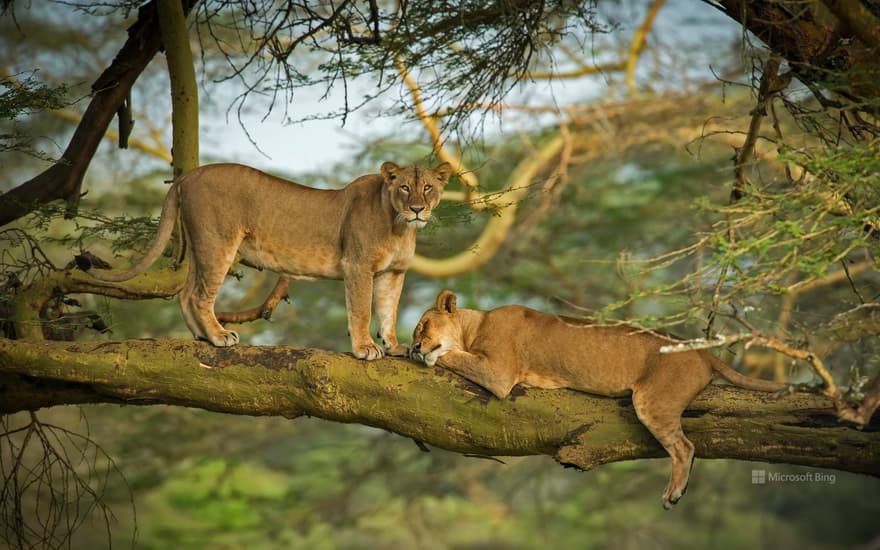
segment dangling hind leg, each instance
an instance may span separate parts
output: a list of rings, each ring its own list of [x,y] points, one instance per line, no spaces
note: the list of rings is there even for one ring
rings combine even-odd
[[[238,332],[227,330],[216,319],[214,308],[216,297],[228,269],[233,263],[239,240],[235,240],[222,250],[214,250],[209,262],[203,257],[193,257],[189,275],[185,284],[179,295],[181,309],[187,325],[196,338],[206,340],[219,347],[235,346],[239,341]]]
[[[680,417],[673,414],[658,413],[652,410],[651,406],[646,404],[644,399],[639,399],[634,391],[633,400],[639,420],[645,425],[652,434],[670,455],[672,462],[672,466],[670,478],[662,497],[662,504],[665,509],[669,509],[677,503],[686,490],[694,454],[694,447],[691,441],[684,435],[680,422]]]
[[[662,496],[662,504],[665,509],[669,509],[676,504],[686,491],[694,456],[694,445],[685,435],[681,426],[681,415],[689,400],[680,407],[669,401],[669,396],[655,390],[648,384],[641,384],[633,389],[633,402],[638,418],[670,455],[672,462],[670,479]]]
[[[697,353],[683,353],[657,357],[647,367],[642,378],[633,385],[633,403],[638,417],[669,454],[672,460],[672,469],[669,482],[662,496],[662,504],[666,510],[676,504],[686,490],[694,457],[694,445],[684,434],[681,424],[682,413],[693,400],[711,381],[712,369]]]

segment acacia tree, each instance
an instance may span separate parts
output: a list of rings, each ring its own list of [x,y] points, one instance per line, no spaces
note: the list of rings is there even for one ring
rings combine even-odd
[[[740,313],[760,294],[782,295],[789,317],[797,297],[814,287],[873,271],[875,205],[871,164],[876,134],[876,29],[850,16],[862,4],[811,3],[794,12],[781,3],[718,3],[772,50],[755,72],[756,102],[731,170],[732,203],[720,211],[726,221],[693,246],[637,267],[649,270],[711,250],[714,256],[677,285],[636,291],[631,299],[648,294],[698,296],[710,340],[685,344],[685,349],[742,342],[768,347],[809,363],[821,377],[823,395],[797,394],[775,400],[730,389],[711,389],[693,405],[685,430],[724,423],[727,428],[693,436],[699,456],[741,458],[818,465],[878,475],[878,442],[875,433],[832,422],[834,416],[867,426],[880,398],[879,378],[857,382],[847,395],[827,372],[823,355],[800,343],[781,313],[776,327],[756,327]],[[75,208],[88,162],[114,115],[125,121],[127,91],[163,44],[169,59],[175,110],[174,165],[183,172],[197,160],[197,106],[183,16],[192,9],[202,47],[216,46],[245,88],[236,105],[243,106],[252,94],[271,91],[283,105],[305,84],[344,85],[357,75],[378,74],[385,89],[403,84],[438,156],[458,166],[463,189],[446,197],[498,213],[478,239],[480,254],[460,254],[441,260],[418,258],[414,268],[445,276],[480,267],[498,249],[513,225],[520,194],[539,176],[551,173],[545,185],[550,190],[580,153],[597,150],[602,141],[590,135],[590,107],[559,109],[560,127],[523,161],[504,193],[481,194],[477,177],[450,148],[451,134],[476,109],[515,109],[500,101],[515,83],[526,78],[579,78],[601,71],[621,71],[629,94],[638,95],[635,70],[647,33],[663,2],[654,2],[621,60],[594,66],[573,55],[544,72],[551,46],[564,39],[579,44],[601,25],[588,6],[566,3],[431,3],[384,8],[373,2],[343,2],[331,11],[316,10],[308,2],[290,3],[285,11],[263,3],[241,20],[225,3],[156,1],[143,6],[123,48],[93,88],[95,94],[62,158],[47,171],[7,192],[0,202],[0,219],[4,224],[23,216],[38,203],[62,199]],[[531,392],[513,402],[497,403],[468,383],[409,363],[388,359],[371,366],[366,378],[359,363],[337,353],[282,347],[216,351],[202,344],[171,341],[90,345],[46,342],[47,319],[67,295],[86,292],[131,299],[173,295],[182,281],[180,269],[165,268],[121,284],[99,283],[72,268],[58,270],[39,256],[39,246],[14,232],[32,255],[21,262],[29,271],[7,287],[15,340],[4,341],[0,353],[3,413],[67,403],[108,402],[180,404],[242,414],[309,415],[382,427],[440,447],[484,454],[551,454],[561,462],[587,468],[610,461],[659,455],[659,446],[640,428],[628,404],[566,392]],[[784,148],[783,179],[766,184],[752,180],[763,119],[770,117],[777,147]],[[829,331],[847,335],[876,334],[873,302],[843,312]],[[792,151],[775,110],[780,103],[816,138]],[[820,220],[845,229],[846,241],[819,223],[767,226],[767,218],[813,210],[818,203]],[[225,314],[226,320],[243,321],[267,315],[287,290],[283,277],[263,306],[251,311]],[[331,71],[318,76],[302,67],[298,56],[304,49],[331,59]],[[813,93],[817,107],[809,111],[785,94],[794,79]],[[853,172],[849,155],[839,167],[831,134],[846,142],[861,161]],[[516,444],[500,443],[493,425],[501,420],[522,419],[508,430]],[[356,406],[368,395],[385,403],[381,414]],[[866,255],[856,266],[829,272],[828,266],[858,255]],[[767,440],[768,426],[786,426],[785,442]],[[460,422],[461,430],[438,429],[440,417]],[[558,420],[551,435],[535,426],[547,426],[550,410]],[[621,423],[603,424],[596,419],[619,416]],[[839,122],[829,135],[826,114]],[[689,137],[722,129],[705,126]],[[444,71],[418,71],[435,65]]]

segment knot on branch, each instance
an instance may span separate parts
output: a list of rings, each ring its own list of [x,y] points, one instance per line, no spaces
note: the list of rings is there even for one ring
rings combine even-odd
[[[76,266],[76,267],[82,271],[87,272],[94,268],[101,269],[111,269],[111,265],[99,257],[88,251],[83,251],[82,253],[75,256],[73,262]]]

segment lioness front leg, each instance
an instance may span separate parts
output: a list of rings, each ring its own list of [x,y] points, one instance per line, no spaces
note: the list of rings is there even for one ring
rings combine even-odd
[[[516,377],[510,369],[491,361],[484,355],[455,350],[450,350],[437,359],[437,364],[442,367],[451,370],[489,390],[492,394],[501,399],[506,397],[517,383]]]
[[[393,356],[404,357],[408,355],[409,347],[398,343],[396,332],[398,307],[405,276],[405,272],[386,272],[375,275],[373,293],[376,313],[379,323],[378,337],[380,338],[386,354]]]
[[[384,356],[384,350],[373,341],[369,330],[371,310],[371,302],[373,286],[373,274],[368,271],[344,268],[344,281],[349,333],[351,338],[353,354],[359,359],[374,360]]]

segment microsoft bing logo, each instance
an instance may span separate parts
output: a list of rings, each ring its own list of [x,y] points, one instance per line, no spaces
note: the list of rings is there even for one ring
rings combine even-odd
[[[751,478],[752,484],[766,484],[766,470],[752,470],[752,476]]]

